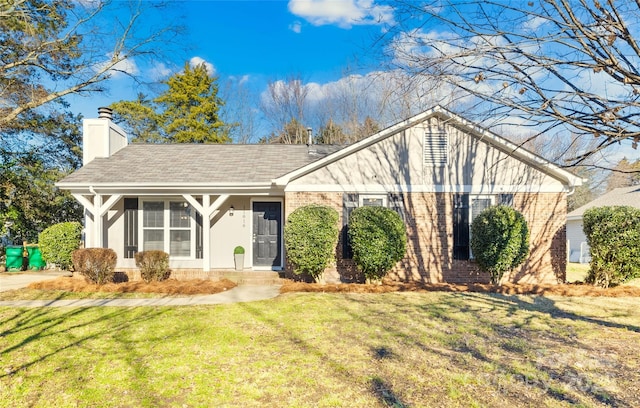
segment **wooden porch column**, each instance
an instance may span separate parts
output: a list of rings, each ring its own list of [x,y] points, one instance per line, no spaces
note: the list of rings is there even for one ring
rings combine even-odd
[[[94,209],[93,213],[94,217],[94,238],[93,247],[99,248],[103,248],[103,216],[99,210],[102,205],[102,195],[96,194],[93,200]]]
[[[202,198],[204,213],[202,214],[203,232],[203,272],[209,272],[211,268],[210,238],[210,220],[208,211],[210,207],[210,195],[206,194],[203,194]]]
[[[209,272],[211,268],[210,239],[210,221],[223,203],[229,198],[229,194],[222,194],[211,204],[211,194],[202,194],[202,206],[191,194],[183,194],[183,196],[187,202],[191,204],[196,210],[202,214],[203,218],[203,272]]]

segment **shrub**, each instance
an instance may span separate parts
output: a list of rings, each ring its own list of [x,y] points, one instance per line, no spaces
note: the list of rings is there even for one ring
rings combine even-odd
[[[245,249],[241,246],[236,246],[234,249],[234,254],[243,254],[245,253]]]
[[[72,257],[73,265],[75,271],[80,273],[93,283],[101,285],[113,281],[115,267],[117,259],[117,255],[112,249],[106,248],[88,248],[86,249],[78,249],[73,252]]]
[[[368,281],[382,279],[391,268],[404,257],[406,250],[406,228],[401,218],[395,211],[382,207],[367,206],[355,209],[350,216],[348,227],[348,235],[353,253],[353,259]]]
[[[72,263],[72,254],[74,250],[78,249],[81,236],[82,226],[79,222],[64,222],[50,226],[39,234],[38,245],[44,261],[58,265],[62,269],[69,269]]]
[[[622,283],[640,276],[640,209],[627,206],[615,206],[611,207],[598,207],[587,210],[583,216],[583,228],[591,253],[590,271],[586,281],[595,285],[605,287]]]
[[[312,205],[298,208],[289,215],[284,230],[284,238],[287,255],[293,266],[293,272],[298,275],[303,274],[308,274],[316,280],[321,276],[324,270],[334,258],[335,250],[339,232],[338,225],[339,214],[335,209],[325,206]]]
[[[474,220],[471,226],[471,249],[480,269],[491,274],[491,283],[499,284],[505,272],[509,271],[523,263],[529,253],[529,233],[526,221],[521,213],[508,206],[500,205],[490,207],[481,212]]]
[[[137,252],[135,255],[135,261],[136,265],[140,270],[142,279],[148,283],[152,281],[162,281],[168,279],[170,275],[169,262],[169,254],[163,251],[157,250],[151,250],[147,251]]]

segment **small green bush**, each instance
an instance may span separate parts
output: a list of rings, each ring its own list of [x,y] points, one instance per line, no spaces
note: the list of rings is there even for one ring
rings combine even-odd
[[[234,254],[243,254],[245,253],[245,249],[241,246],[236,246],[234,249]]]
[[[586,281],[597,286],[607,287],[625,282],[640,276],[640,209],[627,206],[593,207],[583,214],[583,228],[591,253],[590,271]]]
[[[72,254],[72,259],[75,272],[80,273],[93,283],[101,285],[113,281],[117,256],[114,250],[107,248],[88,248],[84,249],[77,249]]]
[[[294,274],[308,274],[317,281],[325,269],[335,257],[335,250],[339,233],[338,224],[339,214],[335,209],[325,206],[311,205],[298,208],[289,215],[284,230],[284,240],[288,259],[292,262]]]
[[[53,263],[62,269],[69,269],[72,263],[72,254],[79,246],[81,236],[82,226],[79,222],[64,222],[50,226],[39,234],[38,245],[44,261],[49,263]]]
[[[391,268],[405,256],[407,240],[405,226],[400,216],[393,210],[382,207],[367,206],[355,209],[350,216],[348,227],[348,235],[353,254],[353,260],[369,281],[382,279]]]
[[[471,226],[471,249],[480,269],[491,274],[491,283],[499,284],[505,272],[509,271],[523,263],[529,253],[529,233],[526,221],[522,214],[509,206],[500,205],[490,207],[481,212],[474,220]]]
[[[140,270],[142,279],[148,283],[154,281],[162,281],[168,279],[170,275],[169,262],[169,254],[163,251],[157,250],[149,250],[135,253],[135,261],[136,265]]]

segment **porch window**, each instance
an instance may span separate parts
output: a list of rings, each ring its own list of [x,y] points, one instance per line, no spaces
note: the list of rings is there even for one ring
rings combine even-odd
[[[153,201],[144,201],[142,206],[143,212],[142,221],[143,237],[143,250],[160,250],[168,253],[172,257],[185,258],[194,257],[195,251],[195,243],[193,239],[195,226],[196,226],[194,211],[188,203],[184,201],[157,200]]]
[[[154,250],[159,250],[164,251],[164,201],[155,202],[145,201],[143,204],[143,251]]]

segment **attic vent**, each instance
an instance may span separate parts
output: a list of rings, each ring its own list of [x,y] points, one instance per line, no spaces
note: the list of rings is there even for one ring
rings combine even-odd
[[[430,132],[426,132],[424,136],[423,152],[424,164],[427,165],[443,166],[447,164],[448,160],[448,135],[444,132],[440,132],[434,133]]]

